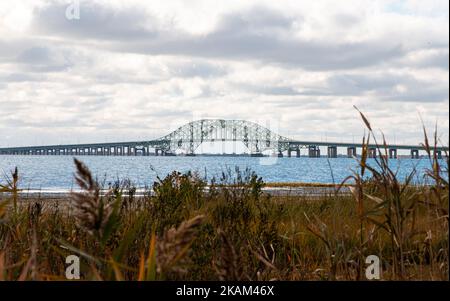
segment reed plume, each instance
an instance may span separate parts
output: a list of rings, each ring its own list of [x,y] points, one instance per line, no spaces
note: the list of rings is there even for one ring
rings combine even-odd
[[[163,276],[169,273],[182,274],[186,273],[188,271],[183,267],[189,263],[189,259],[186,255],[189,250],[192,243],[196,236],[197,229],[204,219],[204,215],[198,215],[193,218],[183,222],[178,228],[173,227],[166,231],[163,236],[157,244],[157,273]]]
[[[75,216],[78,226],[86,231],[90,234],[102,239],[104,234],[104,231],[110,219],[113,209],[100,195],[100,187],[97,181],[93,179],[92,174],[85,164],[75,158],[74,161],[76,168],[75,180],[82,192],[72,192],[71,196],[76,212]]]

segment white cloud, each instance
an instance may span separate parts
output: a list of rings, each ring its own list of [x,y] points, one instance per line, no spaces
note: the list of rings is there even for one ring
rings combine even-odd
[[[66,20],[65,10],[70,1],[59,0],[25,1],[19,2],[0,2],[0,111],[0,146],[81,141],[125,140],[157,137],[195,116],[250,119],[257,121],[271,120],[271,124],[278,124],[281,132],[299,139],[351,140],[362,134],[362,125],[353,107],[354,103],[367,112],[373,123],[399,142],[416,143],[421,137],[419,111],[430,128],[438,120],[444,141],[448,141],[448,90],[449,35],[448,3],[444,1],[345,1],[188,1],[80,1],[81,20]]]

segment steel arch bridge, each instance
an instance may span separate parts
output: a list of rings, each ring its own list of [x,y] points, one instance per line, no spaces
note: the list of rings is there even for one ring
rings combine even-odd
[[[241,141],[252,154],[258,154],[267,150],[282,152],[289,148],[289,139],[273,132],[267,128],[253,122],[242,120],[206,119],[190,122],[180,127],[171,133],[156,140],[160,142],[159,148],[166,152],[174,152],[181,149],[188,154],[194,154],[196,149],[204,142],[229,141],[237,142]]]
[[[320,147],[327,147],[327,157],[337,158],[337,147],[347,148],[347,157],[357,156],[357,148],[363,148],[362,143],[326,142],[295,140],[280,135],[256,123],[242,120],[204,119],[190,122],[178,128],[169,134],[153,140],[120,142],[55,145],[38,146],[10,147],[0,148],[0,155],[90,155],[113,156],[136,155],[140,154],[146,156],[150,155],[150,148],[155,149],[155,155],[175,155],[176,150],[181,150],[187,155],[194,155],[197,148],[204,142],[227,141],[242,142],[248,149],[252,155],[260,156],[265,151],[270,150],[277,153],[281,158],[285,151],[290,158],[292,152],[296,152],[296,157],[300,157],[300,148],[308,148],[308,157],[321,157]],[[412,158],[419,158],[419,151],[424,151],[424,146],[420,144],[414,145],[397,145],[389,144],[387,146],[389,158],[397,158],[397,150],[410,150]],[[368,157],[377,157],[377,145],[371,144],[368,146]],[[443,151],[448,156],[449,146],[435,147],[434,151],[440,158]]]

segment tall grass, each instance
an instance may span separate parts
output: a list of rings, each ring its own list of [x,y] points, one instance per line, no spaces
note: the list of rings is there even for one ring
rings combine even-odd
[[[134,186],[128,181],[118,182],[106,187],[95,180],[87,166],[75,159],[75,179],[81,191],[71,195],[70,199],[50,202],[43,199],[21,200],[18,185],[20,178],[16,169],[5,185],[0,186],[0,280],[46,280],[65,279],[65,257],[72,254],[80,256],[82,279],[89,280],[350,280],[364,280],[365,258],[369,255],[378,255],[382,261],[382,280],[448,280],[448,153],[445,160],[439,160],[433,150],[437,147],[437,133],[431,145],[425,131],[424,144],[430,164],[421,185],[411,185],[415,170],[402,182],[390,165],[385,140],[378,144],[368,119],[361,113],[362,118],[368,130],[368,136],[363,138],[363,150],[356,169],[339,187],[348,186],[352,194],[328,194],[312,199],[305,196],[271,196],[263,192],[264,181],[250,170],[227,170],[210,184],[195,174],[174,172],[155,182],[150,193],[137,197]],[[376,159],[369,164],[367,147],[372,140],[378,145]],[[106,188],[107,193],[99,193]]]

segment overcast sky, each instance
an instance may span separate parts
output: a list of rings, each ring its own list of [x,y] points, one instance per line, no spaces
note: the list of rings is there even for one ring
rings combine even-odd
[[[0,0],[0,146],[117,141],[156,138],[193,119],[208,118],[245,119],[268,125],[283,135],[306,140],[360,141],[363,131],[362,123],[353,107],[357,106],[368,115],[374,127],[383,131],[391,142],[417,144],[422,138],[420,114],[430,129],[437,122],[444,145],[448,143],[449,119],[449,1],[241,1],[99,1],[12,1]],[[80,18],[66,18],[74,15],[72,10],[79,2]]]

